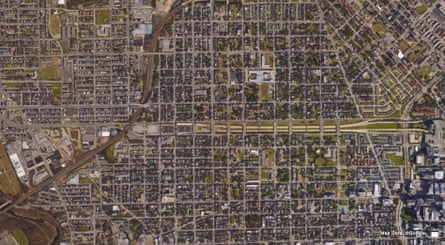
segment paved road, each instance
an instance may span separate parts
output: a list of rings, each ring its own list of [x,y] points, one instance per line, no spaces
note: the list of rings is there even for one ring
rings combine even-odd
[[[0,214],[5,213],[14,207],[21,204],[28,198],[49,186],[53,183],[59,181],[66,179],[71,174],[86,164],[98,154],[105,150],[108,147],[114,144],[123,138],[140,118],[143,112],[143,108],[136,108],[128,123],[122,131],[108,140],[108,142],[102,145],[97,148],[84,153],[76,157],[72,164],[69,165],[54,175],[35,186],[31,188],[26,192],[16,197],[11,204],[0,210]],[[156,28],[150,40],[150,46],[147,53],[151,54],[155,54],[157,47],[157,42],[160,34],[165,25],[169,23],[170,19],[177,13],[193,2],[189,0],[171,10],[162,20]],[[140,102],[143,104],[147,103],[152,94],[153,84],[152,78],[154,58],[154,55],[149,55],[149,61],[147,65],[147,75],[144,88],[143,95]],[[202,0],[201,2],[208,2],[208,0]]]
[[[122,131],[108,140],[105,144],[101,145],[97,148],[84,153],[76,157],[72,164],[70,164],[58,172],[53,176],[48,178],[37,185],[31,188],[26,192],[16,197],[11,204],[0,210],[0,214],[7,212],[16,206],[21,204],[28,198],[41,191],[55,182],[63,180],[67,178],[71,174],[86,164],[98,154],[103,151],[108,147],[114,144],[123,138],[140,118],[143,112],[143,108],[137,108],[132,115],[129,122]],[[191,1],[186,1],[181,5],[173,9],[170,13],[166,15],[158,26],[151,38],[151,44],[148,52],[154,52],[157,47],[157,43],[160,33],[163,28],[169,21],[171,17],[191,3]],[[146,84],[144,87],[143,95],[140,102],[143,104],[147,102],[152,93],[152,77],[154,56],[150,54],[150,61],[147,66],[147,77]]]
[[[12,203],[0,211],[0,214],[8,211],[17,205],[21,204],[23,202],[28,198],[49,186],[54,182],[66,179],[69,175],[83,166],[96,156],[98,154],[103,151],[108,147],[117,142],[124,137],[133,124],[137,121],[141,114],[142,110],[138,109],[140,110],[136,111],[131,121],[127,127],[116,135],[109,139],[109,141],[95,149],[82,154],[75,158],[72,164],[68,165],[64,168],[51,177],[43,181],[37,185],[31,188],[25,193],[21,195],[14,199]]]

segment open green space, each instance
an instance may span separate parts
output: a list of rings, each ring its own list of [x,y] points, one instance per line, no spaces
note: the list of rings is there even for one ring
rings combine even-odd
[[[401,125],[399,123],[395,122],[384,122],[380,123],[371,123],[367,125],[347,127],[349,126],[345,125],[344,127],[348,129],[397,129],[401,128]]]
[[[230,194],[231,198],[235,200],[240,200],[242,196],[241,195],[241,191],[242,191],[239,186],[233,186],[231,189]]]
[[[423,5],[416,6],[416,10],[419,15],[421,15],[427,11],[428,7],[427,5],[421,4]]]
[[[60,16],[57,14],[51,14],[49,18],[49,28],[50,34],[54,36],[62,34],[61,33],[61,26],[62,22]]]
[[[87,232],[90,231],[90,227],[88,226],[81,226],[80,230],[83,232]]]
[[[273,67],[274,63],[274,60],[272,55],[265,55],[264,57],[265,65],[267,65],[271,67]]]
[[[422,67],[421,65],[419,72],[421,76],[425,78],[429,76],[432,71],[432,67],[429,65],[423,65]]]
[[[390,117],[395,118],[400,118],[402,116],[402,112],[399,110],[395,110],[391,115]]]
[[[102,9],[104,10],[95,10],[95,21],[96,25],[110,24],[110,10],[106,9]]]
[[[270,173],[267,169],[263,168],[261,170],[261,178],[266,180],[269,179],[270,179]]]
[[[79,179],[79,184],[83,185],[90,184],[93,182],[87,177],[85,176],[80,178]]]
[[[59,98],[60,100],[61,96],[61,83],[54,83],[53,86],[53,95],[55,98]]]
[[[112,144],[112,145],[107,148],[106,148],[104,157],[107,162],[112,163],[117,163],[118,160],[116,155],[114,155],[114,151],[115,147],[116,144]]]
[[[237,155],[237,159],[239,162],[243,162],[244,160],[244,151],[242,150],[238,150]]]
[[[267,149],[266,152],[266,157],[270,162],[274,162],[275,160],[275,150],[273,149]]]
[[[12,89],[15,88],[19,88],[19,84],[16,82],[8,82],[10,83],[6,83],[6,88]]]
[[[409,47],[408,43],[404,40],[402,40],[401,42],[400,40],[399,46],[402,51],[405,52]]]
[[[42,68],[40,74],[40,79],[43,80],[59,80],[60,78],[60,74],[59,67],[56,65],[51,65]]]
[[[387,29],[385,25],[382,21],[379,21],[375,22],[372,26],[372,28],[374,31],[375,32],[381,36],[385,35],[387,31]]]
[[[260,84],[260,100],[263,101],[270,101],[271,99],[271,97],[269,93],[269,84],[265,83],[261,83],[263,84]]]
[[[385,156],[385,158],[389,160],[393,165],[404,165],[404,158],[402,154],[402,156],[398,156],[394,153],[386,153]]]
[[[29,243],[29,241],[24,233],[21,229],[18,229],[13,232],[13,236],[16,238],[17,242],[21,245],[28,245]]]
[[[236,19],[237,15],[238,9],[236,5],[232,5],[231,8],[231,19],[234,20]]]
[[[273,49],[273,40],[266,38],[264,38],[262,48],[262,50],[268,51],[272,51]]]
[[[0,189],[3,194],[10,195],[17,195],[21,190],[20,184],[13,167],[5,150],[3,145],[0,145]]]

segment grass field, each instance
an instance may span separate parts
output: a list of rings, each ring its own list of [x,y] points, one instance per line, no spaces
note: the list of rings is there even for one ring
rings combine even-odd
[[[87,177],[80,177],[79,180],[79,184],[83,185],[90,184],[93,182]]]
[[[53,37],[61,34],[61,20],[59,16],[59,15],[52,14],[50,15],[49,24],[49,30],[51,34]]]
[[[17,195],[21,190],[20,184],[18,180],[14,169],[8,157],[3,145],[0,145],[0,173],[1,171],[0,178],[0,189],[2,193],[9,195]]]
[[[420,5],[416,7],[416,10],[419,15],[421,15],[427,11],[428,7],[427,5]]]
[[[262,169],[261,172],[261,178],[266,180],[269,179],[270,179],[270,172],[266,169]]]
[[[269,94],[269,84],[265,83],[261,83],[263,84],[260,84],[260,100],[263,101],[270,101],[271,99],[270,95]]]
[[[238,150],[237,155],[237,159],[239,162],[243,162],[244,160],[244,151],[242,150]]]
[[[267,65],[271,67],[273,67],[274,63],[274,60],[272,55],[265,55],[265,65]]]
[[[425,78],[429,76],[432,71],[432,67],[428,65],[423,65],[422,67],[421,65],[419,72],[421,76]]]
[[[81,226],[80,228],[81,232],[87,232],[91,230],[89,226]]]
[[[104,10],[96,10],[95,13],[95,21],[96,25],[109,24],[110,24],[110,10],[106,10],[108,9]]]
[[[275,160],[275,150],[273,149],[267,149],[266,152],[266,156],[269,161],[274,162]]]
[[[237,15],[238,9],[236,5],[232,5],[231,10],[231,19],[234,20],[236,19]]]
[[[399,110],[397,110],[393,112],[390,117],[396,118],[400,118],[402,114],[403,113]]]
[[[381,36],[385,35],[387,31],[387,29],[384,23],[380,21],[375,22],[372,26],[372,28],[374,31],[375,32]]]
[[[40,79],[45,80],[56,80],[60,79],[60,74],[59,67],[56,65],[51,65],[41,68]]]
[[[106,147],[105,154],[105,160],[106,160],[110,163],[117,163],[118,159],[117,158],[114,154],[115,144],[112,145],[107,148]]]
[[[272,51],[273,49],[273,41],[266,38],[264,38],[263,43],[262,50],[268,51]]]
[[[60,100],[61,96],[61,83],[54,83],[53,86],[53,95],[55,98],[59,98]]]
[[[6,83],[6,88],[12,88],[10,89],[14,88],[18,88],[21,86],[16,82],[8,82],[10,83]]]
[[[396,154],[392,153],[386,153],[385,156],[386,159],[390,160],[393,165],[404,165],[404,157],[402,156],[397,156]]]
[[[345,126],[345,128],[350,129],[397,129],[401,128],[401,125],[399,123],[395,122],[389,122],[387,123],[375,123],[361,126],[357,126],[349,127]]]
[[[16,238],[17,242],[21,245],[28,245],[29,243],[29,241],[26,236],[21,229],[18,229],[13,232],[13,236]]]

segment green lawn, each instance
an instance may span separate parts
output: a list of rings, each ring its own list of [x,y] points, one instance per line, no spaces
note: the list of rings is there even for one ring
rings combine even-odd
[[[324,166],[326,161],[325,160],[323,157],[317,157],[315,161],[315,165],[318,167]]]
[[[96,10],[95,13],[95,21],[96,25],[109,24],[110,24],[110,10],[106,9],[104,10]]]
[[[241,189],[237,186],[233,186],[230,192],[231,196],[232,199],[235,200],[240,200],[241,198]]]
[[[60,79],[60,74],[59,67],[55,65],[51,66],[47,66],[42,68],[40,74],[40,79],[45,80],[56,80]]]
[[[28,245],[29,243],[29,241],[26,236],[21,229],[18,229],[13,232],[13,236],[16,238],[17,242],[21,245]]]
[[[396,154],[392,153],[386,153],[385,156],[385,158],[389,160],[394,165],[404,165],[404,159],[403,155],[401,156],[397,156]]]
[[[409,47],[408,43],[404,40],[399,43],[400,48],[404,53]]]
[[[87,177],[82,177],[80,178],[79,179],[79,184],[82,185],[90,184],[93,182]]]
[[[421,66],[421,67],[419,71],[420,75],[425,78],[429,76],[432,71],[432,67],[428,65],[425,65]]]
[[[397,110],[393,112],[390,117],[400,118],[402,114],[403,113],[399,110]]]
[[[6,83],[6,88],[19,88],[19,84],[16,82],[8,82],[10,83]]]
[[[0,170],[3,174],[0,174],[0,191],[4,194],[11,195],[13,196],[19,194],[21,190],[21,187],[18,179],[17,178],[16,174],[10,161],[3,145],[0,145]]]
[[[372,25],[372,29],[379,35],[382,36],[386,34],[387,30],[386,26],[385,25],[382,21],[378,21],[376,22]]]
[[[239,162],[243,162],[244,160],[244,151],[242,150],[238,150],[237,155],[237,159]]]
[[[261,172],[261,178],[264,179],[270,179],[270,174],[268,170],[266,169],[262,169]]]
[[[373,123],[366,125],[362,126],[358,126],[350,127],[345,126],[345,128],[350,129],[396,129],[400,128],[400,124],[396,122],[389,122],[387,123]]]
[[[389,123],[382,123],[370,124],[365,127],[368,129],[396,129],[400,128],[400,127],[399,123],[393,122]]]
[[[115,144],[112,145],[107,148],[106,147],[105,154],[105,160],[106,160],[110,163],[117,163],[118,159],[117,158],[114,154],[114,152]]]
[[[260,84],[260,100],[263,101],[270,101],[271,99],[269,93],[269,84],[265,83],[261,83],[263,84]]]
[[[267,149],[266,152],[266,156],[269,161],[274,162],[275,160],[275,150],[273,149]]]
[[[274,61],[273,56],[271,55],[265,55],[265,65],[270,65],[268,66],[273,67]]]
[[[61,83],[54,83],[53,86],[53,96],[60,99],[61,97]]]
[[[273,49],[273,41],[266,38],[264,38],[262,48],[262,50],[268,51],[272,51]]]
[[[231,19],[234,20],[236,19],[237,15],[238,9],[236,5],[232,5],[231,8]]]
[[[86,232],[90,231],[90,227],[88,226],[81,226],[81,228],[80,228],[82,232]]]
[[[428,7],[427,5],[418,5],[420,6],[416,6],[416,10],[419,15],[421,15],[427,11]]]
[[[62,34],[61,33],[61,17],[60,19],[59,15],[51,14],[49,20],[49,28],[50,34],[54,36]]]

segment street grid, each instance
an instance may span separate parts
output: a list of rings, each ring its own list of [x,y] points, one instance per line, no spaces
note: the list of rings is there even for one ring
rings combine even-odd
[[[425,31],[399,31],[407,13],[395,15],[392,10],[400,3],[388,3],[383,6],[367,1],[262,1],[187,1],[178,5],[154,27],[150,37],[138,37],[132,32],[153,9],[124,0],[75,10],[57,6],[51,1],[38,2],[8,0],[0,4],[0,27],[6,30],[0,40],[0,78],[1,108],[8,112],[0,119],[6,139],[32,140],[46,128],[80,128],[79,133],[89,133],[89,140],[76,156],[64,162],[34,164],[35,155],[24,156],[31,169],[47,171],[50,176],[4,206],[1,212],[5,213],[27,200],[30,207],[49,209],[61,225],[61,239],[72,244],[122,244],[129,240],[141,243],[180,244],[292,244],[297,242],[394,243],[406,243],[401,216],[405,213],[400,196],[404,190],[404,180],[411,177],[410,161],[417,144],[408,139],[430,133],[420,120],[410,120],[413,113],[425,112],[433,99],[439,101],[443,74],[437,71],[443,60],[443,54],[427,47],[426,42],[435,41],[434,48],[441,49],[442,41],[436,42],[438,34],[424,35]],[[388,44],[401,43],[405,38],[420,45],[414,51],[402,49],[408,59],[395,59],[398,49]],[[432,12],[428,10],[426,21],[413,18],[408,22],[415,27],[437,29],[436,22],[431,20]],[[42,145],[31,145],[31,150],[53,158],[52,152],[43,153]],[[57,18],[61,19],[60,33],[56,33],[49,25]],[[399,19],[389,28],[387,11]],[[114,133],[107,143],[100,134],[107,130]],[[58,141],[51,139],[47,143],[55,147]],[[31,29],[39,36],[31,38]],[[421,50],[425,58],[415,56]],[[110,153],[115,162],[107,162]]]

